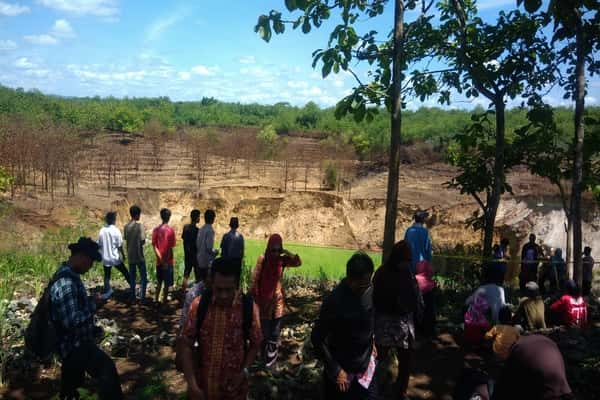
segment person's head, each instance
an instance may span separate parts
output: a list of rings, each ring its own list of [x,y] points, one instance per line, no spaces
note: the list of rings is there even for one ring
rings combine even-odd
[[[109,211],[105,216],[105,221],[107,225],[114,225],[116,222],[117,213],[113,211]]]
[[[399,269],[404,267],[408,268],[408,266],[411,261],[412,256],[410,244],[406,240],[402,240],[394,244],[390,255],[388,259],[385,263],[385,267],[388,268]]]
[[[525,288],[525,293],[526,297],[531,298],[535,298],[539,296],[539,287],[537,283],[533,281],[531,281],[526,283]]]
[[[101,261],[102,257],[99,251],[99,244],[88,237],[80,237],[76,243],[72,243],[68,245],[68,249],[71,251],[71,255],[69,259],[69,263],[75,272],[80,274],[84,274],[90,270],[94,261]]]
[[[501,325],[511,325],[512,321],[512,313],[509,307],[505,306],[499,310],[498,319]]]
[[[229,225],[232,230],[236,230],[239,226],[239,221],[237,217],[232,217],[230,220]]]
[[[130,215],[133,220],[139,220],[141,215],[141,209],[140,207],[136,205],[132,205],[129,210]]]
[[[493,247],[493,252],[495,253],[499,251],[500,249],[500,245],[496,244]]]
[[[591,247],[587,246],[586,246],[583,251],[584,255],[589,256],[590,256],[592,251]]]
[[[500,244],[503,248],[507,248],[509,246],[510,242],[508,238],[502,238]]]
[[[216,216],[215,210],[209,209],[205,211],[204,215],[204,219],[206,224],[213,224],[215,220]]]
[[[171,211],[167,208],[162,208],[160,211],[160,215],[162,222],[166,224],[167,223],[169,222],[171,215]]]
[[[213,261],[211,268],[211,287],[215,302],[217,305],[227,307],[232,305],[234,298],[239,288],[240,274],[241,264],[239,260],[229,260],[222,258],[218,258]]]
[[[531,243],[535,243],[537,238],[535,234],[534,235],[533,233],[529,235],[529,242]]]
[[[374,269],[374,265],[372,260],[365,252],[357,252],[349,259],[346,265],[346,280],[351,290],[357,295],[361,295],[371,286],[371,279]]]
[[[565,286],[565,290],[567,294],[573,297],[580,297],[581,295],[581,290],[577,284],[574,280],[570,280],[566,282]]]
[[[415,212],[413,217],[415,222],[423,224],[428,216],[428,215],[427,211],[421,210],[419,210]]]
[[[193,209],[190,214],[191,221],[193,224],[197,224],[200,220],[200,216],[201,214],[200,210],[197,209]]]
[[[556,248],[554,251],[554,255],[559,258],[563,257],[562,256],[562,249],[560,248]]]
[[[283,250],[282,237],[278,234],[273,234],[269,236],[269,237],[266,250],[265,253],[265,257],[279,256],[282,252]]]

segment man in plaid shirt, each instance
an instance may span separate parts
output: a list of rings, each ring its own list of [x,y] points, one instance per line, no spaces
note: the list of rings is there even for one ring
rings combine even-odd
[[[108,355],[98,348],[94,340],[94,312],[106,302],[99,294],[94,297],[88,296],[87,291],[81,280],[80,275],[87,273],[91,268],[94,261],[101,261],[98,244],[89,238],[81,237],[77,243],[72,243],[67,247],[72,251],[69,260],[63,263],[55,275],[53,284],[50,290],[51,306],[51,316],[56,328],[58,343],[58,352],[62,362],[60,399],[79,399],[77,388],[83,385],[85,372],[99,381],[100,399],[123,399],[118,374],[114,363]]]

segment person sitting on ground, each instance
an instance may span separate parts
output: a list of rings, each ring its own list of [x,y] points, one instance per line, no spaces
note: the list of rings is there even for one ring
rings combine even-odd
[[[464,315],[464,338],[465,342],[476,346],[482,343],[486,332],[491,328],[490,307],[483,292],[475,293],[473,299],[468,306],[467,310]]]
[[[155,295],[155,302],[158,306],[160,296],[161,288],[164,284],[163,296],[162,301],[165,306],[167,302],[169,289],[174,283],[174,262],[173,249],[176,244],[175,231],[168,225],[171,215],[171,211],[166,208],[160,209],[161,224],[153,230],[152,237],[152,243],[156,258],[156,269],[157,287]]]
[[[493,327],[491,330],[486,333],[485,338],[488,340],[493,340],[492,348],[496,356],[502,360],[506,360],[509,356],[511,347],[518,339],[520,335],[519,329],[512,325],[512,314],[510,308],[505,306],[499,311],[499,324]]]
[[[360,252],[354,254],[346,263],[346,276],[323,302],[311,335],[311,341],[318,356],[324,362],[323,377],[323,398],[328,400],[345,399],[377,399],[377,390],[374,375],[376,353],[374,341],[374,323],[373,288],[370,280],[374,270],[373,262],[367,254]]]
[[[200,219],[200,210],[194,208],[190,213],[190,223],[185,225],[184,225],[181,237],[183,242],[184,254],[184,271],[182,287],[183,291],[187,289],[189,277],[192,271],[194,272],[195,281],[198,282],[199,277],[196,242],[199,229],[197,225]]]
[[[521,299],[513,320],[517,324],[518,324],[526,330],[546,329],[545,314],[545,305],[539,291],[538,285],[534,282],[529,282],[526,284],[525,297]]]
[[[124,264],[125,256],[123,248],[123,239],[120,230],[115,226],[117,213],[111,211],[106,214],[105,219],[106,225],[100,231],[98,241],[101,251],[104,270],[104,292],[109,298],[112,293],[112,289],[110,283],[112,267],[117,268],[124,277],[130,286],[131,280],[130,275]]]
[[[560,291],[565,291],[565,284],[567,280],[567,272],[566,265],[565,261],[562,256],[562,249],[556,248],[550,260],[551,269],[556,275],[556,277]]]
[[[404,240],[410,244],[412,257],[411,262],[411,272],[415,275],[417,263],[422,262],[426,262],[431,263],[432,259],[432,245],[428,229],[424,225],[428,215],[427,211],[420,210],[414,213],[414,224],[412,225],[406,230]]]
[[[536,234],[530,234],[528,243],[523,246],[521,254],[521,270],[519,276],[519,289],[524,292],[526,283],[530,281],[537,281],[537,275],[539,262],[543,257],[543,250],[536,242]]]
[[[479,294],[483,294],[488,305],[490,307],[492,322],[494,324],[498,323],[498,314],[500,309],[506,305],[504,288],[491,281],[489,274],[485,270],[483,278],[484,284],[477,289],[475,291],[466,301],[466,305],[470,305]]]
[[[532,399],[555,400],[567,398],[573,393],[567,381],[564,360],[558,346],[550,339],[541,335],[521,336],[512,347],[508,358],[501,372],[492,396],[492,400],[528,400]]]
[[[180,354],[182,368],[187,385],[188,400],[239,400],[246,399],[248,395],[248,369],[256,359],[262,339],[258,307],[249,296],[242,293],[239,288],[240,278],[239,262],[218,258],[213,261],[210,271],[210,289],[205,291],[193,301],[183,333],[177,344],[177,349]],[[197,341],[199,351],[192,350]]]
[[[147,277],[147,271],[144,253],[145,235],[145,230],[143,225],[139,222],[141,214],[140,206],[134,205],[130,207],[130,213],[131,219],[129,223],[124,226],[124,236],[127,246],[127,256],[129,263],[129,271],[131,282],[131,298],[134,302],[136,298],[136,270],[139,269],[140,275],[140,300],[144,305],[148,280]]]
[[[561,325],[584,328],[587,324],[587,306],[585,301],[581,294],[581,291],[577,284],[572,279],[566,282],[566,294],[552,304],[550,308],[553,319],[558,325]]]
[[[411,251],[409,243],[403,240],[395,244],[388,259],[375,273],[373,280],[373,301],[375,309],[375,341],[377,346],[379,359],[384,360],[388,357],[391,350],[395,350],[398,361],[398,373],[396,382],[390,382],[394,389],[394,398],[402,399],[406,397],[410,373],[410,365],[413,359],[415,338],[415,331],[414,322],[418,311],[423,309],[422,300],[416,279],[410,270]]]
[[[242,260],[244,256],[244,238],[242,234],[237,231],[239,224],[239,219],[236,217],[231,217],[229,225],[231,229],[228,233],[223,235],[220,246],[221,252],[221,256],[224,258],[233,259],[237,259]]]
[[[99,381],[99,398],[105,400],[118,400],[123,398],[118,374],[114,363],[111,358],[96,345],[94,334],[94,313],[105,304],[105,300],[98,294],[94,297],[88,296],[87,291],[81,280],[81,275],[85,274],[92,268],[94,261],[101,261],[102,257],[99,252],[99,245],[90,238],[82,237],[75,243],[71,243],[68,247],[71,252],[69,260],[63,263],[54,277],[54,282],[50,288],[51,317],[56,329],[57,337],[58,353],[61,361],[60,399],[79,399],[77,389],[83,385],[86,372],[92,377]]]
[[[584,247],[583,266],[582,295],[589,296],[591,292],[593,277],[593,270],[595,262],[591,255],[592,249],[588,246]]]

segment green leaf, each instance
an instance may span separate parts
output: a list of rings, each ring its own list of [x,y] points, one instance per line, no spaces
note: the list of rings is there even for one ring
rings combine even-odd
[[[302,32],[305,34],[309,33],[311,29],[311,25],[308,18],[305,18],[302,24]]]
[[[333,60],[329,60],[326,62],[324,62],[322,69],[322,74],[323,78],[327,77],[330,73],[332,69],[334,63]]]
[[[287,9],[291,12],[298,8],[297,7],[296,0],[285,0],[285,4]]]
[[[539,0],[525,0],[524,3],[525,8],[529,13],[533,13],[537,11],[541,6],[543,1]]]

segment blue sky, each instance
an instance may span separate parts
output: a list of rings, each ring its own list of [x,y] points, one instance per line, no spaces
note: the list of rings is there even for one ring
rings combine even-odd
[[[351,76],[343,73],[322,80],[319,69],[313,71],[311,52],[326,45],[332,21],[307,35],[291,30],[284,35],[274,36],[270,43],[265,43],[252,31],[258,16],[272,9],[284,9],[283,0],[176,1],[136,0],[0,0],[0,84],[12,87],[35,88],[47,93],[69,96],[113,96],[118,97],[167,96],[174,100],[198,100],[205,96],[227,101],[269,104],[284,101],[300,106],[312,100],[322,106],[331,106],[351,90],[355,82]],[[480,0],[479,8],[485,18],[492,18],[502,7],[513,7],[514,0]],[[588,103],[597,105],[600,98],[600,79],[590,81]],[[393,19],[389,13],[362,26],[391,26]],[[488,106],[482,98],[471,102],[456,97],[455,107],[471,108],[478,104]],[[554,105],[566,105],[559,90],[555,88],[546,99]],[[436,104],[435,98],[424,102],[410,101],[409,108]],[[366,77],[366,68],[358,67],[359,76]]]

